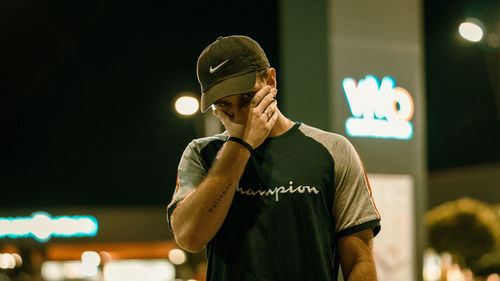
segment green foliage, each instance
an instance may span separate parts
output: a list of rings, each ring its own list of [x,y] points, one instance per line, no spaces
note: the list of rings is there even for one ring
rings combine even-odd
[[[462,258],[465,266],[472,267],[485,254],[494,250],[500,243],[500,222],[497,216],[490,206],[479,201],[468,198],[463,198],[456,201],[449,202],[439,206],[428,212],[426,216],[426,223],[428,231],[428,240],[431,246],[438,252],[448,251]]]
[[[487,276],[494,273],[500,273],[500,249],[499,249],[495,252],[493,252],[483,255],[477,263],[475,264],[474,271],[477,275],[483,276]]]

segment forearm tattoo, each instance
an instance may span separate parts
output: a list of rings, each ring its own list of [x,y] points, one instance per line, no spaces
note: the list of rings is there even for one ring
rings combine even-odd
[[[209,209],[210,212],[214,212],[215,210],[226,195],[231,185],[229,183],[222,192],[219,197],[217,197],[215,201],[214,201],[212,205]]]

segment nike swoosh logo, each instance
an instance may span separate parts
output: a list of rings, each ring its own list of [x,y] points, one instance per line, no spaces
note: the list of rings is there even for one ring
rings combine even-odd
[[[214,68],[211,66],[210,65],[209,71],[210,73],[214,73],[218,69],[227,62],[228,62],[228,59],[226,60],[215,67]]]

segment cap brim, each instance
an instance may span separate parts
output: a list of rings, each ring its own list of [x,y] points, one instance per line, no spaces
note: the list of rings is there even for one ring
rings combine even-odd
[[[256,80],[257,72],[253,71],[242,75],[230,78],[220,82],[213,86],[205,92],[202,93],[201,102],[201,111],[204,112],[214,103],[218,100],[225,97],[233,95],[246,93],[251,91],[254,88]]]

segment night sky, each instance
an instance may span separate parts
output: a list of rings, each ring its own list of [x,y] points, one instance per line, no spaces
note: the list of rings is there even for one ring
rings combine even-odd
[[[500,108],[495,107],[500,97],[500,89],[496,88],[496,100],[495,97],[495,83],[500,86],[500,50],[489,47],[486,43],[478,44],[468,42],[459,37],[456,27],[467,17],[474,17],[482,20],[485,26],[490,32],[495,28],[500,36],[500,1],[469,0],[453,1],[455,6],[449,6],[450,1],[426,1],[425,14],[425,36],[427,100],[428,167],[432,170],[500,161]]]
[[[173,112],[173,102],[181,91],[200,93],[195,73],[196,59],[204,47],[220,36],[235,34],[249,35],[258,41],[266,51],[272,65],[279,71],[279,15],[276,1],[254,1],[242,7],[215,1],[206,1],[195,4],[190,1],[50,1],[5,0],[0,2],[0,37],[2,97],[0,105],[0,119],[2,132],[0,182],[3,207],[73,206],[78,205],[165,205],[169,202],[175,181],[177,163],[187,143],[196,136],[192,119],[180,117]],[[497,72],[499,67],[498,52],[484,46],[467,43],[457,36],[457,25],[467,16],[484,17],[485,24],[500,22],[500,1],[453,1],[455,6],[449,7],[449,1],[427,1],[425,5],[425,59],[428,124],[428,164],[430,171],[500,161],[500,115],[495,105],[492,71],[495,57]]]

